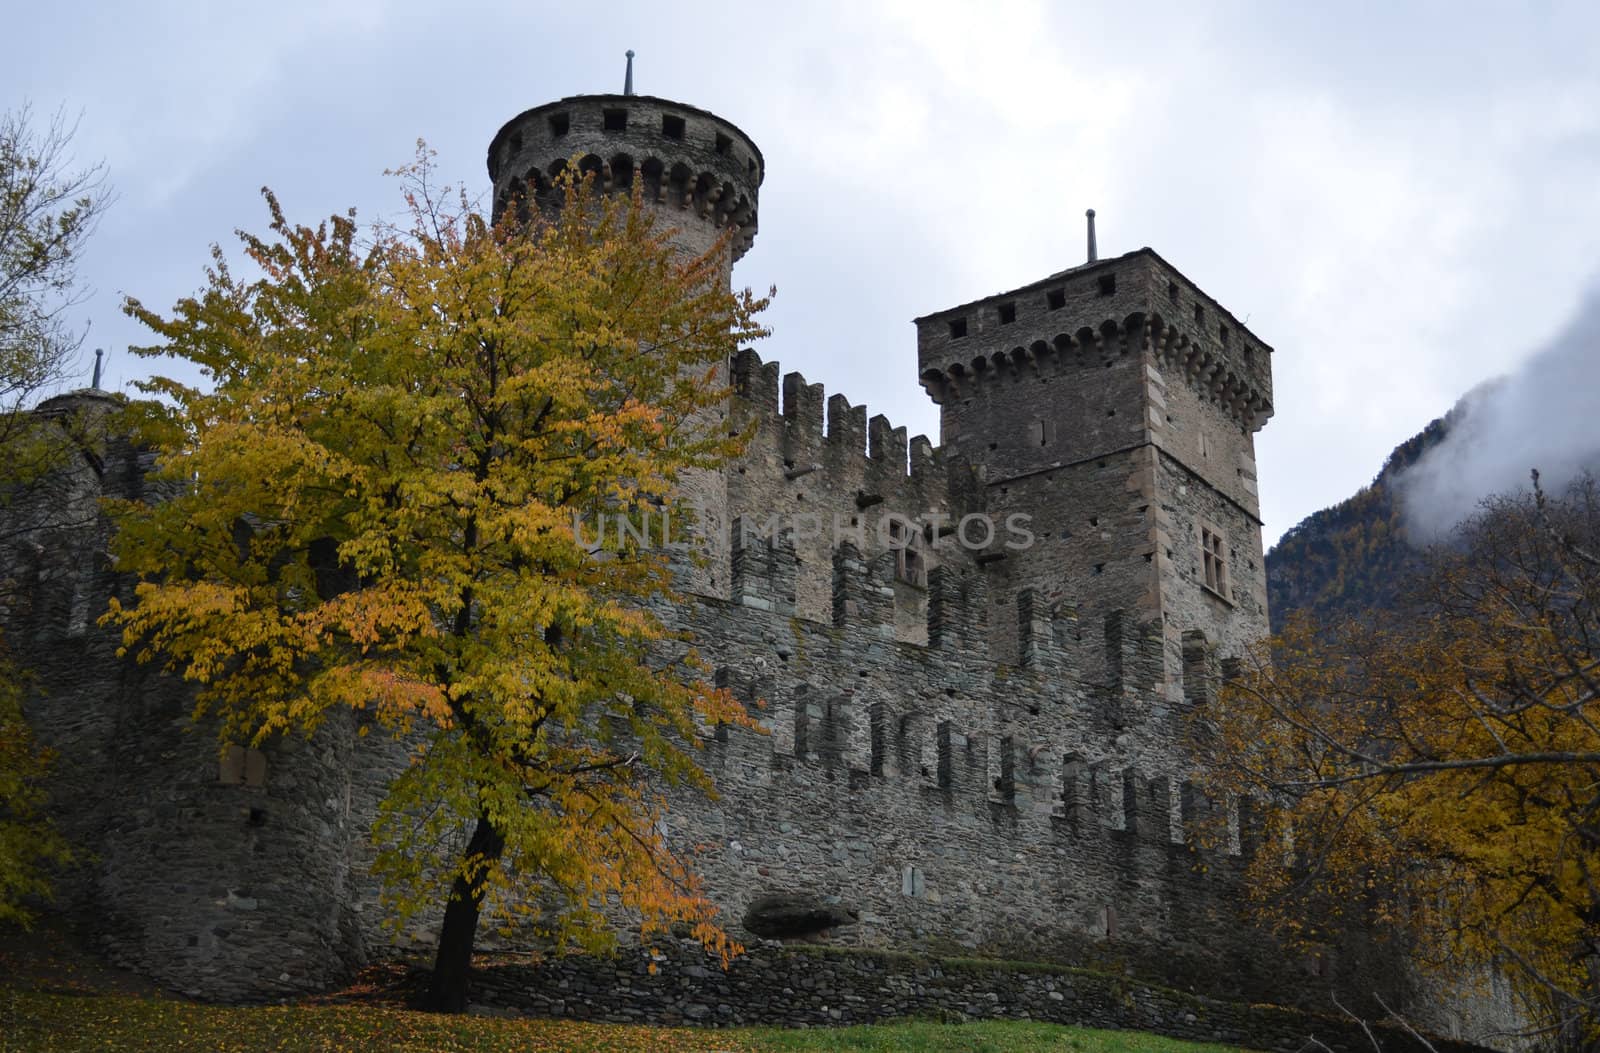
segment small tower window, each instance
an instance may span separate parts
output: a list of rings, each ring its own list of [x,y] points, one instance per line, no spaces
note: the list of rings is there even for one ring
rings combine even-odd
[[[1015,323],[1016,318],[1016,306],[1014,302],[1008,302],[999,305],[997,309],[999,324],[1004,325]]]
[[[628,111],[624,109],[605,109],[603,113],[603,130],[613,132],[618,132],[626,130],[628,121]]]
[[[1220,342],[1224,347],[1228,346],[1230,339],[1230,331],[1226,325],[1219,325],[1219,338]]]
[[[715,151],[718,155],[727,156],[731,155],[732,141],[730,137],[721,133],[717,133],[715,139]]]
[[[552,137],[558,138],[566,135],[570,128],[570,113],[566,112],[556,113],[547,118],[549,130]]]
[[[1168,291],[1169,299],[1175,303],[1179,301],[1179,287],[1177,281],[1169,281],[1168,286]]]
[[[1202,524],[1201,529],[1203,574],[1205,588],[1226,600],[1229,594],[1228,577],[1228,564],[1226,540],[1220,530],[1208,524]]]
[[[889,546],[896,552],[896,575],[899,580],[923,588],[927,588],[927,563],[922,550],[922,536],[911,524],[897,516],[888,519]]]
[[[683,117],[675,115],[662,115],[662,134],[668,138],[676,140],[681,140],[685,137],[686,123]]]
[[[1194,308],[1194,321],[1198,324],[1203,324],[1205,312],[1203,306],[1197,303]]]
[[[1047,308],[1052,311],[1061,309],[1065,307],[1066,298],[1064,289],[1054,289],[1047,292],[1046,298],[1047,304]]]
[[[1106,274],[1098,277],[1097,284],[1099,295],[1104,296],[1114,295],[1116,288],[1116,278],[1115,274]]]
[[[967,334],[967,321],[964,317],[949,322],[949,332],[952,339],[964,338]]]

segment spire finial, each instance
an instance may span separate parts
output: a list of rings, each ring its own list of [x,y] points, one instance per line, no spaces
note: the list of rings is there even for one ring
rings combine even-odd
[[[100,389],[101,378],[102,374],[102,362],[104,353],[103,349],[95,349],[95,362],[92,379],[91,388],[96,390]]]
[[[625,52],[627,61],[626,66],[625,81],[623,95],[633,95],[633,60],[636,54],[631,48]]]
[[[1095,226],[1095,210],[1091,208],[1086,210],[1087,226],[1087,248],[1088,262],[1095,262],[1098,257]]]

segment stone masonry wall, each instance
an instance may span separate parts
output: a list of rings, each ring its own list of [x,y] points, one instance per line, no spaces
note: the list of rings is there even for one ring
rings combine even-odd
[[[693,944],[670,943],[608,960],[559,959],[532,966],[503,965],[482,973],[476,1003],[484,1011],[508,1010],[607,1022],[739,1026],[825,1027],[916,1017],[952,1022],[983,1019],[1027,1019],[1102,1028],[1133,1029],[1182,1039],[1293,1053],[1316,1047],[1343,1053],[1370,1053],[1373,1044],[1357,1022],[1331,1015],[1297,1012],[1271,1006],[1226,1003],[1099,973],[1026,964],[756,945],[724,972]],[[1374,1025],[1374,1035],[1389,1053],[1420,1053],[1427,1048],[1394,1026]],[[1438,1053],[1482,1053],[1484,1047],[1445,1039],[1431,1040]]]

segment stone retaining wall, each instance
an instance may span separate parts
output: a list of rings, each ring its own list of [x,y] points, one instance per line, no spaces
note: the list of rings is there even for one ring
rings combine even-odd
[[[530,1014],[622,1023],[677,1024],[722,1027],[744,1026],[827,1027],[917,1017],[959,1022],[971,1019],[1028,1019],[1091,1027],[1145,1031],[1190,1040],[1231,1044],[1286,1053],[1317,1048],[1311,1038],[1340,1053],[1370,1053],[1373,1047],[1357,1022],[1270,1006],[1227,1003],[1095,972],[1039,964],[969,959],[936,959],[912,955],[762,944],[751,948],[724,971],[691,940],[648,951],[628,950],[611,959],[565,958],[534,965],[501,965],[478,971],[473,980],[474,1012],[514,1011]],[[1373,1027],[1385,1051],[1421,1051],[1426,1047],[1396,1027]],[[1486,1053],[1483,1046],[1434,1038],[1437,1053]]]

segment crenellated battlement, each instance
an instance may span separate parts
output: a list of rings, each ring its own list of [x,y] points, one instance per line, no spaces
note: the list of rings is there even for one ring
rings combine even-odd
[[[758,190],[764,176],[764,161],[755,143],[732,123],[706,111],[652,96],[601,94],[573,96],[527,110],[503,125],[488,148],[488,171],[494,186],[494,214],[532,200],[544,209],[561,207],[555,181],[572,162],[604,192],[628,193],[638,186],[642,199],[688,237],[688,246],[700,253],[726,228],[734,230],[733,259],[746,253],[756,237]]]
[[[925,435],[907,439],[907,430],[880,414],[868,416],[867,406],[853,404],[842,394],[827,395],[823,384],[809,382],[799,371],[780,375],[778,362],[764,362],[753,349],[742,349],[733,357],[731,379],[735,397],[732,419],[736,426],[754,425],[760,430],[770,431],[780,437],[787,472],[803,472],[852,461],[852,466],[888,479],[898,475],[920,482],[936,482],[934,473],[940,469],[937,449]]]
[[[1241,428],[1257,431],[1273,413],[1269,346],[1149,248],[1063,271],[1037,283],[917,319],[919,378],[932,399],[940,405],[970,397],[981,387],[1101,368],[1130,355],[1149,353],[1164,367],[1223,409]]]

